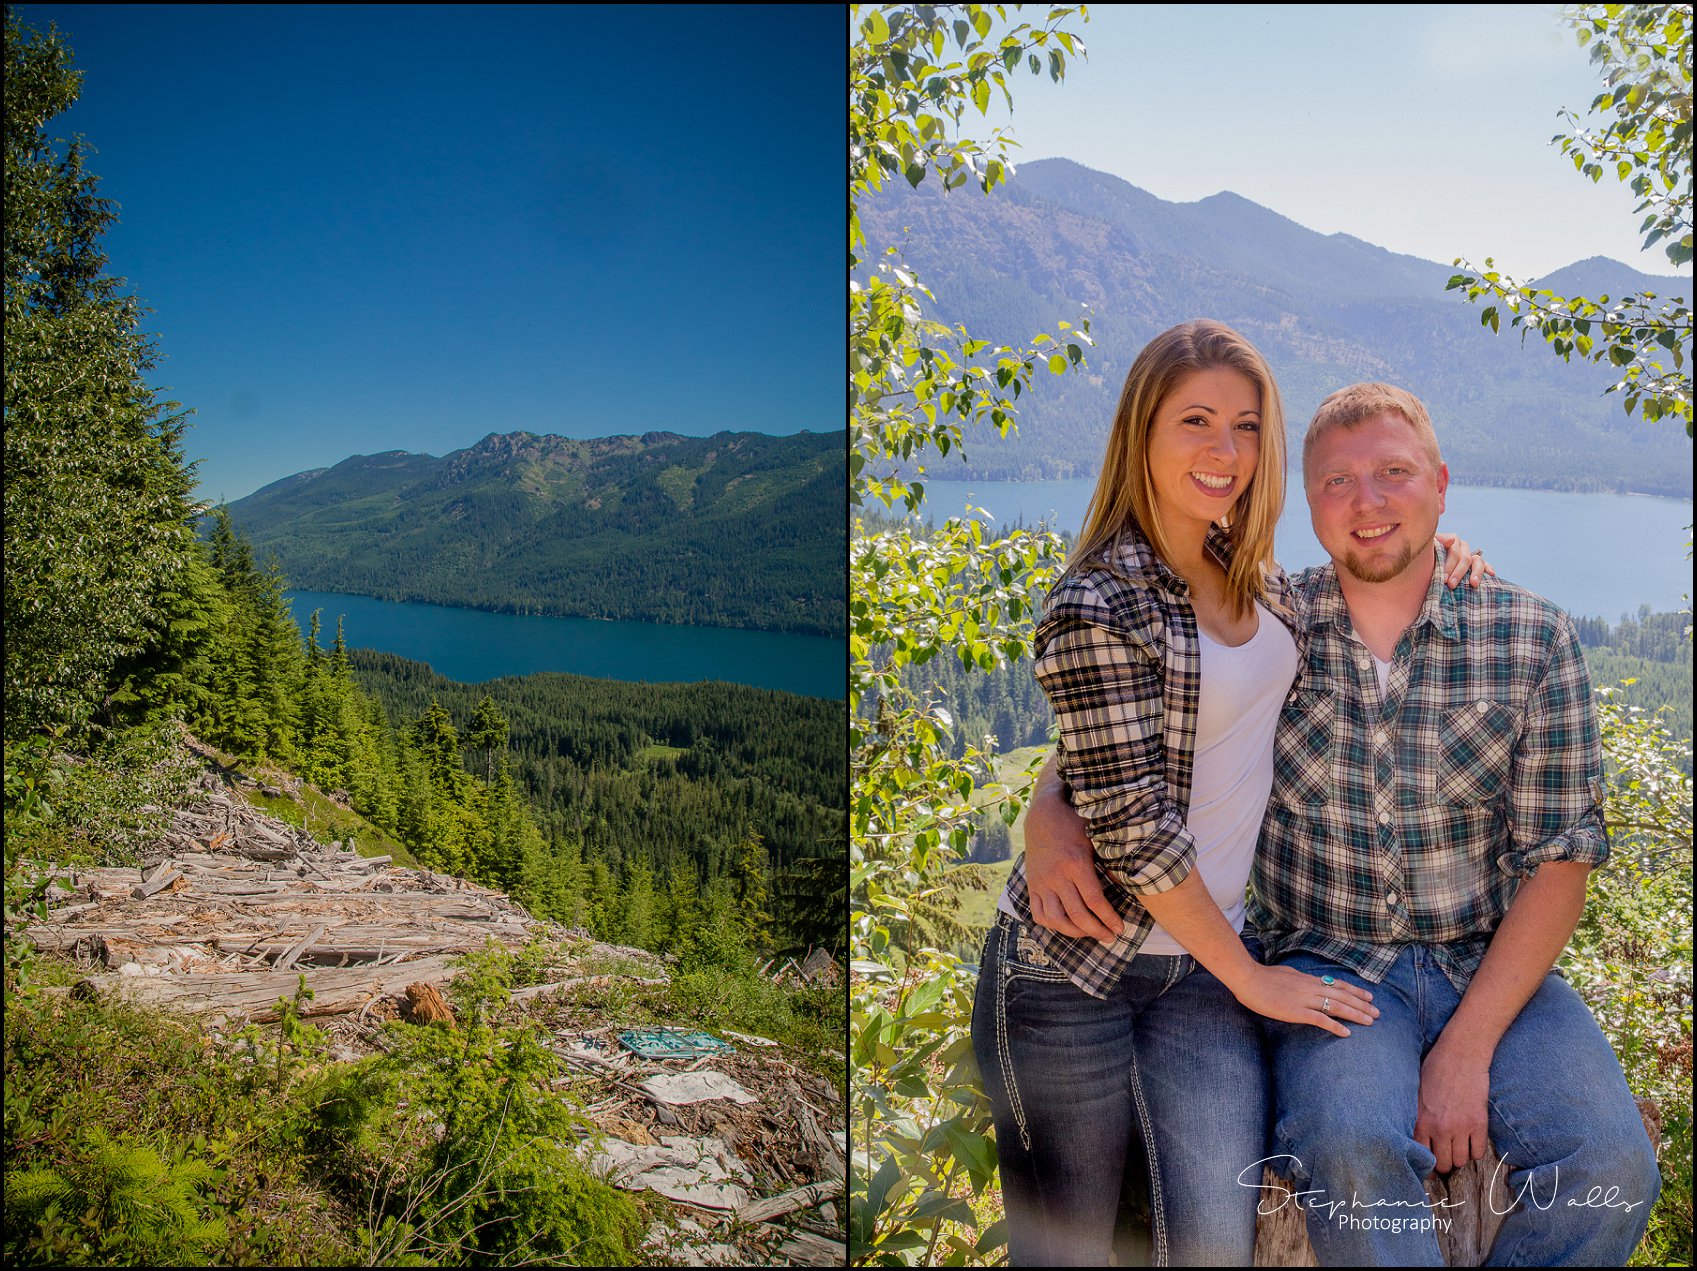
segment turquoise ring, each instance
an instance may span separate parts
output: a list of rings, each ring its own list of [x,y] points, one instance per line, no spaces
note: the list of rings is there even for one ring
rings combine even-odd
[[[1335,984],[1335,979],[1332,975],[1328,974],[1321,977],[1321,982],[1329,986]]]

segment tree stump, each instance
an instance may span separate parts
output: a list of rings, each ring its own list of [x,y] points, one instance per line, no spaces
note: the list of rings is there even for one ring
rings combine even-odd
[[[1437,1229],[1438,1244],[1446,1265],[1454,1267],[1482,1266],[1508,1212],[1516,1204],[1506,1189],[1507,1168],[1499,1171],[1500,1158],[1493,1149],[1485,1157],[1444,1175],[1433,1174],[1426,1180],[1426,1192],[1435,1214],[1440,1212],[1449,1222],[1448,1230]],[[1270,1167],[1263,1171],[1263,1208],[1279,1207],[1258,1217],[1254,1266],[1318,1266],[1306,1228],[1306,1210],[1287,1194],[1298,1190],[1289,1180],[1278,1176]],[[1651,1101],[1640,1097],[1636,1102],[1652,1145],[1660,1152],[1662,1115]]]
[[[428,983],[414,983],[407,986],[405,993],[408,1005],[407,1015],[411,1022],[418,1024],[442,1023],[451,1028],[455,1028],[455,1020],[451,1009],[436,988]]]

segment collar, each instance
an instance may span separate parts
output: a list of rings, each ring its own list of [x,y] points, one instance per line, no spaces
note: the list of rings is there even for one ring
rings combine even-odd
[[[1115,547],[1105,554],[1115,569],[1131,582],[1147,586],[1158,586],[1174,594],[1187,596],[1191,586],[1161,558],[1139,526],[1131,522]],[[1211,524],[1205,540],[1205,548],[1223,568],[1229,568],[1232,557],[1232,547],[1226,532],[1217,524]]]
[[[1436,549],[1435,563],[1425,599],[1418,614],[1409,627],[1410,632],[1425,624],[1447,640],[1460,639],[1457,617],[1457,589],[1453,590],[1444,585],[1446,553],[1440,544]],[[1310,627],[1317,628],[1330,624],[1341,629],[1352,629],[1348,608],[1337,579],[1335,563],[1329,562],[1318,571],[1318,583],[1311,600]]]

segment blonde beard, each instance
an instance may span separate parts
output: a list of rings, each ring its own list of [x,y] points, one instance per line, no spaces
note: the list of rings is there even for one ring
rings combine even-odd
[[[1369,567],[1355,551],[1348,552],[1341,562],[1351,576],[1362,582],[1373,584],[1387,582],[1401,574],[1414,559],[1416,553],[1412,546],[1405,545],[1393,563],[1383,567]]]

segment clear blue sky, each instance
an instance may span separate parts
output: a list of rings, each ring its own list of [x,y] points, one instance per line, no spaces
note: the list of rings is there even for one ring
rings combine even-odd
[[[1660,248],[1641,254],[1634,195],[1608,175],[1595,186],[1548,142],[1564,126],[1557,113],[1565,107],[1584,115],[1602,80],[1553,5],[1129,5],[1097,4],[1080,27],[1090,55],[1069,68],[1064,85],[1020,73],[1013,82],[1015,161],[1067,156],[1170,201],[1191,202],[1228,189],[1321,233],[1345,232],[1388,249],[1440,262],[1491,255],[1507,272],[1530,279],[1589,256],[1606,255],[1652,275],[1675,273]],[[990,124],[1009,122],[996,94]],[[1047,10],[1033,5],[1023,17],[1029,22]]]
[[[58,136],[80,131],[99,152],[88,162],[123,217],[105,239],[112,266],[149,307],[165,360],[153,379],[195,412],[184,449],[200,461],[201,497],[234,499],[290,473],[388,449],[442,454],[513,429],[586,436],[665,430],[702,435],[726,429],[787,433],[841,428],[844,24],[835,6],[289,6],[21,5],[25,26],[58,25],[85,76],[81,102],[50,125]]]

